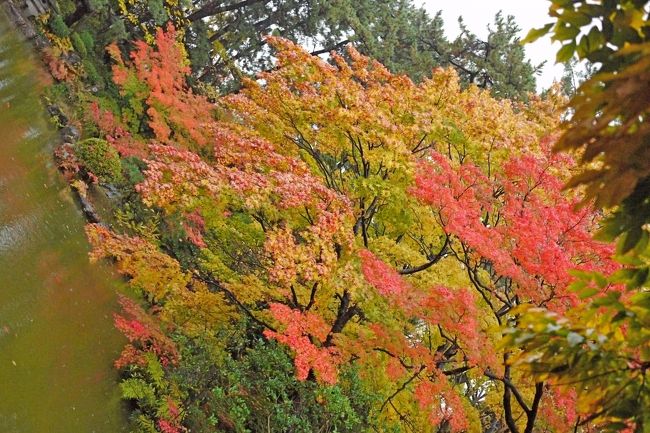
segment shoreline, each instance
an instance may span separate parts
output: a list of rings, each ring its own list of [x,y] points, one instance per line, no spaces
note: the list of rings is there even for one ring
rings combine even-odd
[[[39,34],[31,20],[23,14],[22,9],[12,0],[3,0],[0,4],[8,20],[18,32],[20,32],[36,49],[40,50],[50,45],[48,41],[44,37]]]
[[[50,156],[68,185],[79,210],[84,217],[87,223],[102,223],[100,216],[94,204],[88,197],[87,190],[95,187],[81,176],[75,176],[75,173],[70,174],[62,164],[61,155],[67,156],[67,149],[74,146],[80,137],[78,131],[68,123],[68,118],[58,105],[48,105],[44,103],[43,108],[47,116],[65,120],[58,125],[58,140],[53,146],[53,150]],[[0,9],[16,32],[22,35],[39,55],[37,60],[44,66],[41,56],[43,50],[51,45],[49,41],[38,32],[32,20],[22,12],[25,8],[19,7],[14,0],[3,0],[0,4]],[[50,72],[44,69],[47,74],[51,76]],[[75,180],[82,182],[82,187]]]

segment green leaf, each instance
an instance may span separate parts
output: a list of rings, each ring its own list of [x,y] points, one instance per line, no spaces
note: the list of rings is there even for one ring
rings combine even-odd
[[[164,371],[157,357],[152,353],[146,353],[145,357],[147,361],[147,371],[151,377],[156,387],[161,388],[164,384]]]
[[[593,296],[600,292],[599,291],[599,290],[593,287],[585,287],[585,288],[579,291],[578,290],[578,294],[581,299],[585,299]]]
[[[618,211],[605,220],[599,231],[595,234],[595,239],[603,241],[610,242],[617,238],[624,230],[625,219],[620,211]]]
[[[152,405],[156,400],[155,392],[153,389],[144,379],[134,378],[124,379],[120,384],[120,388],[124,399],[132,399],[140,402],[140,404],[145,404]]]
[[[558,26],[555,31],[555,33],[552,39],[558,41],[573,40],[580,33],[580,29],[578,27],[574,27],[570,25],[566,26]]]
[[[580,39],[580,41],[576,49],[578,57],[582,59],[586,57],[590,51],[590,46],[588,38],[585,34]]]
[[[647,248],[650,243],[650,237],[648,231],[644,230],[643,229],[640,238],[637,243],[635,247],[635,251],[637,255],[642,255]]]
[[[647,267],[636,270],[635,274],[633,278],[628,285],[629,288],[635,288],[642,287],[648,279],[649,274],[650,272],[650,268]]]
[[[609,283],[608,279],[606,277],[599,273],[596,272],[593,274],[594,280],[600,289],[602,289],[606,287]]]
[[[650,310],[650,293],[648,292],[641,292],[636,294],[631,298],[631,299],[635,306]],[[650,347],[647,348],[650,350]]]
[[[147,416],[143,414],[139,414],[135,421],[138,428],[135,433],[157,433],[158,431],[155,426],[155,422]]]
[[[596,299],[593,301],[592,305],[596,307],[605,306],[611,306],[620,302],[618,300],[621,294],[618,292],[609,292],[608,294],[600,298]]]
[[[531,43],[537,40],[547,34],[553,26],[553,23],[549,23],[538,29],[534,28],[530,30],[526,36],[521,42],[521,45]]]
[[[602,5],[596,4],[589,4],[585,3],[578,7],[577,11],[582,14],[586,16],[595,17],[605,14],[605,10]]]
[[[585,280],[590,281],[593,275],[593,271],[587,271],[576,269],[571,269],[567,271],[570,275],[578,279],[582,279]]]
[[[576,46],[575,42],[573,42],[563,45],[557,53],[556,58],[556,63],[564,63],[570,60],[575,52]]]
[[[622,242],[619,242],[619,254],[624,254],[633,249],[641,239],[643,231],[640,227],[634,227],[626,233]]]
[[[587,25],[592,22],[592,17],[576,11],[574,10],[566,9],[561,16],[561,20],[572,25],[579,28]]]
[[[591,28],[588,34],[588,39],[590,51],[594,51],[600,49],[604,45],[605,41],[604,35],[599,29],[595,26]]]

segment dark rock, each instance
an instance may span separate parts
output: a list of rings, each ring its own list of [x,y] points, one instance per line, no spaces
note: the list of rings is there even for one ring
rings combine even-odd
[[[53,104],[49,104],[46,108],[49,115],[56,120],[59,125],[63,125],[63,126],[67,125],[69,120],[58,106]]]
[[[80,131],[76,127],[72,125],[68,125],[61,129],[60,133],[63,141],[68,142],[75,143],[80,137]]]
[[[62,114],[62,112],[59,107],[53,104],[49,104],[46,108],[47,111],[50,116],[56,116]]]
[[[102,187],[102,188],[106,197],[113,200],[119,198],[120,196],[120,190],[113,184],[105,184],[103,183],[99,185]]]
[[[99,215],[96,211],[91,201],[83,195],[76,191],[77,198],[81,205],[82,211],[88,222],[93,223],[99,223],[100,219]]]
[[[62,57],[65,62],[73,66],[77,66],[82,64],[82,59],[80,55],[73,51],[70,51]]]

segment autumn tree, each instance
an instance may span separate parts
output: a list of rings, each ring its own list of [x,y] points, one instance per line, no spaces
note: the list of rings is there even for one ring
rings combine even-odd
[[[138,44],[127,62],[113,48],[114,78],[132,107],[133,119],[150,127],[134,129],[127,139],[117,133],[124,121],[96,110],[108,140],[128,155],[130,146],[145,151],[144,180],[136,186],[139,198],[169,227],[180,226],[173,239],[116,234],[94,227],[95,256],[112,257],[154,308],[150,310],[184,346],[210,354],[206,362],[213,365],[232,349],[219,337],[234,329],[247,341],[263,337],[291,351],[297,380],[336,387],[353,367],[366,394],[375,396],[365,415],[379,431],[425,431],[434,426],[443,431],[477,431],[495,429],[530,432],[539,426],[558,432],[575,419],[570,393],[560,393],[508,362],[515,350],[502,348],[503,327],[520,321],[513,308],[526,304],[562,312],[579,302],[579,297],[567,290],[571,269],[610,269],[610,246],[592,240],[590,234],[599,217],[591,211],[573,209],[577,199],[560,191],[573,165],[571,159],[551,154],[561,101],[554,96],[524,103],[495,100],[487,90],[472,86],[463,91],[456,72],[440,69],[418,85],[349,48],[345,57],[333,52],[331,65],[284,39],[268,38],[278,57],[274,70],[260,74],[260,82],[246,79],[242,92],[221,99],[214,105],[189,91],[185,79],[188,73],[183,52],[171,30],[156,33],[156,45]],[[207,405],[210,383],[200,382],[206,389],[186,391]],[[166,372],[183,371],[183,357],[178,368],[169,362]],[[192,258],[179,262],[181,251]],[[209,404],[201,410],[218,410]]]

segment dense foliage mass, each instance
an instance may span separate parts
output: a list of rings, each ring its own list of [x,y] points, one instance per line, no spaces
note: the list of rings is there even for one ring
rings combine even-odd
[[[134,431],[172,433],[191,431],[248,432],[429,432],[646,431],[648,399],[645,377],[648,366],[648,241],[647,98],[629,98],[647,93],[646,2],[552,2],[551,14],[557,21],[531,33],[530,39],[550,30],[564,43],[557,60],[568,61],[572,55],[602,64],[595,74],[576,89],[567,115],[558,87],[538,96],[531,94],[533,67],[524,60],[513,20],[498,16],[488,41],[480,41],[465,28],[456,42],[445,41],[440,16],[432,18],[408,1],[373,2],[261,1],[175,3],[128,0],[117,3],[69,4],[43,25],[54,45],[45,58],[58,80],[48,96],[74,105],[83,136],[64,166],[88,182],[113,183],[120,201],[108,225],[88,225],[92,260],[110,258],[135,291],[132,298],[124,297],[114,323],[129,341],[114,365],[122,372],[122,396],[132,402]],[[101,42],[81,28],[103,16],[115,20]],[[236,77],[240,91],[222,96],[217,87]],[[327,61],[315,56],[332,48]],[[271,28],[278,35],[258,37]],[[578,150],[571,156],[553,150]],[[73,46],[80,59],[69,58]],[[107,45],[105,59],[96,56]]]
[[[210,381],[189,382],[178,376],[197,368],[182,350],[200,354],[210,371],[234,356],[252,357],[261,339],[278,342],[292,354],[296,380],[320,384],[315,398],[331,388],[360,426],[388,431],[440,429],[454,431],[479,431],[495,427],[529,431],[537,424],[558,430],[576,417],[571,397],[530,379],[508,363],[510,350],[503,350],[501,326],[515,319],[511,310],[524,302],[562,312],[579,301],[568,289],[571,268],[610,267],[611,249],[589,237],[598,216],[587,210],[574,211],[575,200],[559,192],[572,162],[549,152],[554,138],[548,135],[557,124],[556,99],[536,100],[525,106],[496,100],[476,87],[461,91],[455,72],[440,70],[418,85],[351,50],[331,66],[284,39],[270,38],[278,60],[274,71],[261,74],[264,85],[247,79],[243,92],[212,103],[187,89],[183,78],[189,72],[172,28],[157,32],[154,46],[139,42],[127,63],[113,46],[114,79],[125,102],[120,117],[94,109],[106,138],[125,155],[145,155],[144,179],[134,187],[139,201],[156,212],[165,232],[176,225],[174,240],[155,235],[116,234],[98,226],[89,227],[95,257],[111,257],[155,308],[146,320],[131,301],[125,301],[126,315],[115,320],[131,342],[115,365],[126,370],[125,395],[138,401],[140,423],[172,423],[169,405],[194,408],[178,412],[173,429],[212,421],[226,430],[235,414],[223,414],[210,395],[219,392]],[[142,136],[131,124],[137,111],[143,114],[149,132]],[[256,416],[251,413],[238,422],[252,431]],[[356,408],[353,392],[361,392],[367,404]],[[155,384],[161,370],[172,384]],[[304,422],[318,423],[307,410]],[[339,382],[342,377],[352,377],[356,382]]]

